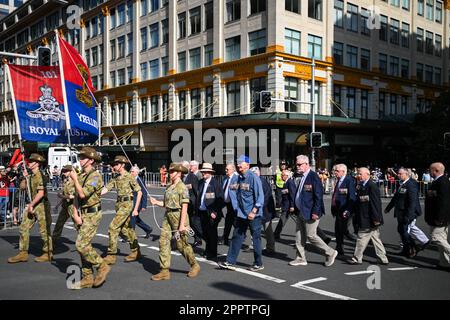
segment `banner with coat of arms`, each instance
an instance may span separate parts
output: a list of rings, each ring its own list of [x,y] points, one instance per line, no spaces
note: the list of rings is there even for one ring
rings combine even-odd
[[[9,76],[15,109],[16,121],[18,125],[18,135],[21,140],[46,142],[53,143],[67,143],[66,126],[66,119],[63,107],[63,98],[58,67],[50,66],[45,67],[41,66],[27,66],[7,65],[5,70],[9,70]]]

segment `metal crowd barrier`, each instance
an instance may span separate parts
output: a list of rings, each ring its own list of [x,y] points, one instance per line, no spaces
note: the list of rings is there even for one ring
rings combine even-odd
[[[28,199],[27,198],[26,190],[21,190],[17,188],[9,188],[9,195],[5,197],[0,197],[0,228],[4,229],[8,229],[17,228],[20,224],[22,220],[23,212]],[[16,218],[17,224],[14,224],[14,215]]]

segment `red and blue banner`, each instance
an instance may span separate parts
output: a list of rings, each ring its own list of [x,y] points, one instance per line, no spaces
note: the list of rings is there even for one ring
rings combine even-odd
[[[15,109],[16,120],[18,127],[19,139],[23,140],[53,143],[67,143],[66,126],[66,118],[63,105],[63,98],[60,79],[59,68],[52,66],[26,66],[8,65],[9,72]]]
[[[57,33],[57,39],[59,51],[60,70],[65,109],[67,120],[67,127],[71,134],[70,138],[72,143],[77,144],[86,144],[95,142],[99,137],[99,129],[97,119],[96,101],[93,95],[94,89],[88,67],[76,49],[63,39]]]

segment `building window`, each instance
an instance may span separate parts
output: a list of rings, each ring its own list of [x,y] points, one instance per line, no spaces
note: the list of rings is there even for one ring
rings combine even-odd
[[[435,34],[435,54],[437,57],[441,57],[442,53],[442,39],[441,35]]]
[[[407,112],[408,106],[408,97],[406,96],[401,96],[401,107],[400,114],[405,115],[409,112]]]
[[[390,40],[391,43],[395,44],[399,44],[399,21],[394,19],[391,19],[390,30],[391,35]]]
[[[296,13],[300,14],[301,12],[301,0],[285,0],[285,10]]]
[[[179,106],[180,120],[182,119],[186,119],[187,117],[186,98],[186,91],[180,91],[178,95]]]
[[[159,59],[154,59],[149,62],[150,74],[150,79],[155,79],[159,77]]]
[[[146,50],[148,46],[147,39],[147,27],[145,27],[140,29],[141,45],[141,46],[140,50],[141,52]]]
[[[92,66],[97,66],[98,64],[98,47],[94,47],[91,49],[92,59]]]
[[[417,63],[416,66],[416,74],[417,80],[422,81],[423,81],[424,76],[423,71],[424,73],[424,67],[422,63]]]
[[[370,63],[370,50],[365,49],[361,49],[361,69],[365,71],[370,71],[371,66]]]
[[[226,6],[227,22],[236,21],[234,20],[239,20],[241,16],[241,0],[227,0],[226,2]]]
[[[116,58],[116,41],[115,39],[110,41],[110,49],[111,61],[114,61]]]
[[[167,56],[166,57],[162,57],[161,59],[162,69],[162,76],[166,76],[168,75],[169,67],[169,60]]]
[[[128,33],[127,36],[127,56],[131,55],[133,51],[133,35],[132,33]]]
[[[295,78],[289,77],[285,77],[285,95],[284,99],[287,100],[299,100],[298,80]],[[290,102],[286,101],[285,104],[285,111],[288,112],[298,112],[298,110],[297,103],[293,102]]]
[[[205,66],[209,66],[212,65],[213,61],[213,44],[209,44],[209,45],[204,46]]]
[[[124,68],[117,70],[118,85],[120,86],[125,85],[126,82],[124,81],[126,80],[125,77],[125,70]]]
[[[343,63],[343,43],[338,42],[334,42],[333,49],[333,54],[334,62],[338,65],[342,65]]]
[[[426,0],[426,19],[433,21],[434,19],[434,0]]]
[[[240,113],[240,83],[241,82],[237,81],[235,82],[231,82],[227,84],[227,107],[228,113],[229,115],[238,114]]]
[[[117,7],[118,19],[117,27],[118,27],[125,24],[126,19],[125,4],[122,4]]]
[[[344,116],[340,109],[339,108],[343,109],[342,108],[341,104],[342,102],[342,87],[339,85],[334,85],[333,88],[333,105],[332,110],[333,116],[341,117]]]
[[[168,121],[169,119],[169,114],[168,110],[169,102],[169,97],[167,93],[162,95],[162,105],[163,121]]]
[[[442,18],[443,6],[442,2],[438,1],[436,1],[436,14],[435,21],[438,23],[442,23]]]
[[[398,57],[390,56],[390,75],[399,77],[399,59]]]
[[[398,7],[400,6],[400,0],[392,0],[390,1],[391,5]]]
[[[388,28],[387,23],[388,19],[386,16],[380,15],[380,22],[379,39],[381,41],[387,41],[388,32]]]
[[[322,9],[323,3],[322,5],[322,0],[308,0],[308,17],[318,20],[322,20]]]
[[[308,35],[308,57],[311,58],[318,59],[322,59],[322,38],[317,36],[312,35]]]
[[[404,79],[409,79],[409,60],[405,59],[402,59],[401,68],[401,77]]]
[[[117,38],[118,48],[118,59],[125,57],[125,36],[121,36]]]
[[[205,88],[205,117],[212,117],[214,116],[214,112],[213,107],[214,106],[213,101],[213,87],[211,86]]]
[[[424,30],[420,28],[417,28],[416,38],[417,42],[417,51],[419,52],[423,52],[424,42]]]
[[[147,14],[148,10],[148,0],[141,0],[141,13],[140,11],[141,16],[145,16]]]
[[[141,73],[141,77],[143,81],[148,80],[148,73],[147,62],[143,62],[145,63],[141,63],[140,66]]]
[[[255,78],[250,80],[250,96],[252,99],[252,104],[254,107],[259,109],[260,103],[260,92],[266,90],[266,83],[267,81],[265,77],[260,77],[262,78]],[[253,110],[251,111],[256,112],[254,108]]]
[[[126,102],[124,101],[120,102],[119,103],[118,110],[119,112],[118,117],[119,115],[119,120],[117,124],[117,125],[121,125],[125,124],[125,112]]]
[[[410,7],[410,0],[402,0],[402,8],[405,10],[409,11]]]
[[[85,50],[85,56],[86,64],[89,68],[90,67],[92,66],[90,62],[90,50],[88,49],[89,50]]]
[[[384,92],[380,92],[379,95],[379,114],[378,118],[381,119],[384,117],[386,108],[386,94]]]
[[[433,66],[427,65],[425,67],[425,82],[430,83],[430,84],[433,83]]]
[[[390,106],[389,113],[390,115],[394,115],[397,114],[397,95],[395,94],[390,94]]]
[[[225,60],[227,61],[231,61],[235,60],[240,59],[240,36],[235,36],[237,37],[230,38],[225,40],[225,51],[226,49],[225,56]]]
[[[402,43],[402,47],[409,48],[409,38],[410,28],[409,24],[405,23],[402,23],[401,38]]]
[[[433,39],[433,33],[428,31],[426,31],[426,37],[425,48],[425,52],[428,54],[434,54]]]
[[[165,19],[161,21],[162,37],[162,44],[164,44],[168,43],[169,39],[169,32],[168,19]]]
[[[192,119],[201,118],[201,99],[200,90],[198,89],[193,89],[190,91],[191,105],[191,117]]]
[[[212,1],[210,2],[209,2],[204,5],[205,15],[205,30],[213,29],[214,23],[214,16],[213,1]]]
[[[368,106],[369,102],[368,95],[369,94],[368,90],[361,90],[361,118],[364,119],[368,119]]]
[[[262,29],[257,31],[251,32],[249,34],[249,44],[250,56],[256,55],[258,54],[265,53],[267,44],[266,37],[266,29]]]
[[[367,9],[363,8],[361,8],[361,34],[368,36],[370,36],[370,30],[368,27],[369,16],[369,12]]]
[[[145,96],[145,98],[141,98],[141,108],[142,122],[148,122],[149,115],[148,108],[148,100]]]
[[[344,1],[342,0],[334,0],[334,26],[341,28],[345,27],[344,26],[344,13],[343,15],[344,7]]]
[[[159,96],[152,96],[151,99],[151,120],[154,121],[158,121],[159,119],[159,113],[158,108],[159,100]]]
[[[189,64],[189,68],[190,70],[194,70],[200,68],[201,66],[201,55],[200,48],[201,47],[189,50],[189,59],[190,57]]]
[[[379,68],[381,73],[386,74],[387,74],[387,55],[385,54],[381,54],[380,52],[379,57]]]
[[[132,1],[128,1],[127,4],[127,22],[131,22],[133,19],[133,3]]]
[[[350,45],[347,45],[347,66],[350,67],[357,68],[358,66],[358,48]]]
[[[178,53],[178,68],[179,72],[185,72],[186,70],[186,52],[184,51]]]
[[[182,39],[186,37],[186,12],[185,12],[178,14],[178,39]]]
[[[441,68],[436,67],[434,71],[435,72],[434,76],[435,74],[435,79],[434,83],[437,85],[441,85],[442,83],[442,73]]]
[[[134,113],[134,106],[132,101],[130,99],[127,104],[128,106],[128,115],[127,124],[132,124],[134,123],[133,119]],[[131,141],[130,140],[126,140],[126,142],[128,145]]]
[[[193,35],[201,32],[201,7],[199,6],[189,11],[190,19],[190,29],[191,33],[189,34]]]
[[[417,14],[420,16],[424,16],[424,0],[419,0],[417,1],[418,5],[417,10]]]
[[[159,24],[157,23],[155,23],[149,26],[150,30],[150,48],[154,48],[158,46],[159,44]]]
[[[356,92],[355,88],[351,87],[347,87],[347,115],[354,118],[356,113]]]
[[[104,53],[103,44],[100,44],[99,47],[99,64],[103,64],[104,58]]]
[[[292,54],[295,55],[300,55],[300,42],[301,32],[286,28],[285,31],[285,49],[286,53]]]
[[[266,10],[266,0],[250,0],[250,14],[255,14]]]
[[[350,3],[347,3],[347,16],[348,20],[347,30],[355,32],[358,32],[358,6],[354,5]]]
[[[150,0],[150,12],[154,12],[158,10],[159,8],[159,1],[161,0]]]
[[[116,19],[115,10],[114,8],[110,10],[110,30],[114,29],[116,26]]]

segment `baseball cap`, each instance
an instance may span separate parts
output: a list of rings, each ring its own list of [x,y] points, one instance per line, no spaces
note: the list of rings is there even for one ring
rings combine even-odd
[[[245,162],[249,164],[251,163],[251,159],[247,156],[246,155],[242,155],[237,159],[237,163],[240,163]]]

